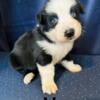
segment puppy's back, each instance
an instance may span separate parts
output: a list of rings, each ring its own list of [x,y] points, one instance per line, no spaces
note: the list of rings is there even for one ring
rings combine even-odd
[[[34,41],[33,34],[31,33],[26,33],[22,35],[16,42],[13,49],[10,54],[10,58],[12,66],[17,70],[34,69],[32,68],[36,65],[34,65],[33,50],[32,45]]]

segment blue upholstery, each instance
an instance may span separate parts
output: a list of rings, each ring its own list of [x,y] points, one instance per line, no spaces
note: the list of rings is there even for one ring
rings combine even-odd
[[[9,47],[6,35],[4,32],[2,25],[1,15],[0,17],[0,51],[8,51],[9,49]]]
[[[81,0],[84,6],[85,10],[85,14],[81,16],[85,26],[85,32],[75,45],[74,50],[73,49],[74,54],[77,54],[74,58],[76,62],[81,64],[83,67],[83,71],[79,73],[75,74],[73,74],[67,71],[59,66],[57,66],[56,71],[56,78],[59,89],[58,93],[53,97],[55,97],[59,100],[100,100],[100,0]],[[35,26],[37,22],[36,18],[36,14],[41,10],[46,0],[0,0],[0,51],[9,51],[9,47],[10,49],[12,48],[14,43],[18,37],[26,31],[30,31]],[[8,53],[1,52],[0,55],[0,100],[43,100],[43,97],[48,95],[43,95],[41,91],[40,80],[39,75],[36,80],[32,82],[29,86],[25,86],[22,81],[22,76],[14,70],[12,68],[9,61],[9,57]],[[48,100],[52,100],[52,96],[48,96]],[[78,55],[78,54],[82,54],[83,55]]]
[[[58,98],[55,100],[100,100],[100,56],[89,56],[83,55],[85,56],[78,55],[74,57],[75,61],[81,64],[83,67],[84,68],[82,72],[75,74],[73,74],[67,71],[60,66],[57,66],[56,71],[56,77],[57,83],[59,87],[59,90],[56,95],[53,95],[53,97],[54,97]],[[35,81],[33,81],[30,85],[26,86],[23,84],[22,80],[22,76],[14,70],[12,68],[10,65],[9,60],[8,54],[2,53],[0,53],[0,100],[45,100],[42,98],[46,97],[50,98],[47,100],[52,100],[52,96],[46,96],[48,95],[43,95],[41,91],[40,78],[39,76],[37,77]]]

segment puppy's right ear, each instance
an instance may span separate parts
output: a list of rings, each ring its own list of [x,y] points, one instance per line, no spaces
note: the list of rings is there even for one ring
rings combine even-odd
[[[37,13],[37,19],[40,25],[45,25],[46,18],[46,14],[47,15],[45,11],[41,11],[38,15]]]
[[[39,22],[40,24],[41,20],[41,13],[38,13],[37,15],[37,19]]]

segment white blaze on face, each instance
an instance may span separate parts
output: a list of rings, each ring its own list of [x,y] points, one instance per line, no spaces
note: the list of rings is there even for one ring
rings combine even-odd
[[[81,34],[82,28],[82,27],[79,21],[78,21],[72,17],[70,13],[71,7],[75,6],[77,4],[76,1],[77,0],[49,0],[47,4],[45,9],[47,13],[53,13],[57,14],[58,18],[58,22],[55,28],[50,30],[51,31],[44,33],[52,40],[58,42],[65,42],[69,40],[63,35],[65,35],[65,31],[71,28],[73,28],[75,31],[75,36],[73,40],[77,39]]]

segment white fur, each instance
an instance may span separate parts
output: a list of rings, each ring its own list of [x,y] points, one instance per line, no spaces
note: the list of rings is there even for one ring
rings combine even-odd
[[[63,62],[62,60],[62,65],[68,70],[71,72],[76,73],[76,72],[80,72],[82,69],[82,68],[79,64],[75,64],[73,63],[75,62],[71,61],[64,60]]]
[[[55,73],[54,66],[55,64],[60,62],[71,50],[73,46],[75,40],[81,35],[82,27],[80,23],[80,22],[73,18],[70,14],[70,10],[72,6],[76,5],[76,0],[49,0],[46,5],[45,9],[47,13],[53,13],[57,14],[58,18],[58,22],[55,28],[54,28],[47,32],[45,32],[46,36],[53,41],[54,41],[54,43],[50,43],[44,40],[42,41],[37,41],[37,43],[46,53],[51,55],[53,58],[52,63],[45,66],[40,66],[42,65],[37,64],[41,78],[42,86],[43,93],[51,94],[56,93],[57,89],[58,89],[54,81],[54,77]],[[72,72],[76,72],[81,71],[81,69],[80,65],[76,65],[71,62],[63,61],[62,64],[66,68],[70,71]],[[65,31],[71,29],[71,28],[75,30],[75,34],[74,38],[70,40],[65,37]]]
[[[39,41],[37,42],[40,47],[42,47],[43,51],[44,49],[46,53],[52,55],[53,59],[53,63],[55,64],[60,62],[60,60],[66,56],[72,48],[73,46],[73,42],[61,43],[53,43],[55,44],[48,43],[48,42],[44,40],[45,41]]]
[[[57,89],[58,89],[54,81],[55,70],[54,65],[52,62],[51,64],[45,65],[47,66],[42,66],[38,64],[37,64],[39,72],[41,77],[42,87],[43,93],[51,94],[54,93],[52,94],[56,93]]]
[[[35,76],[34,73],[27,73],[29,74],[25,75],[24,80],[23,79],[24,84],[28,85]]]
[[[49,1],[46,6],[46,9],[45,7],[46,12],[51,13],[56,13],[58,17],[58,23],[55,28],[50,30],[49,32],[45,32],[46,35],[52,40],[58,42],[64,42],[69,41],[69,39],[65,39],[67,38],[64,36],[65,31],[71,28],[73,28],[75,31],[75,35],[73,39],[71,40],[73,41],[77,39],[81,34],[82,27],[80,23],[81,22],[79,22],[71,16],[70,11],[71,7],[75,5],[76,5],[76,0],[49,0]]]

